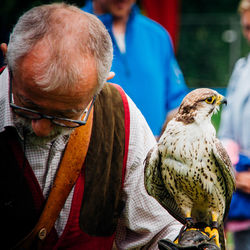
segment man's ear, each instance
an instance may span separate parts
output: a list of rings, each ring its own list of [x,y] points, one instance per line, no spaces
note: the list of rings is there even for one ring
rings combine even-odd
[[[4,57],[6,56],[7,52],[7,44],[6,43],[2,43],[0,46],[2,52]]]
[[[111,71],[110,73],[109,71],[109,74],[107,78],[107,81],[111,79],[115,76],[115,73]]]

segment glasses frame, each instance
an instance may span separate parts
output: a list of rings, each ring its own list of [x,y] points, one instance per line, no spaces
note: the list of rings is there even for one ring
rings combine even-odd
[[[23,117],[32,120],[36,120],[47,119],[51,121],[55,125],[67,128],[76,128],[81,126],[86,125],[87,121],[97,96],[97,95],[94,96],[90,104],[89,109],[88,107],[86,112],[86,110],[82,113],[86,113],[82,121],[65,118],[58,117],[56,116],[52,116],[46,115],[37,111],[23,107],[17,105],[13,103],[13,98],[12,85],[13,77],[12,72],[13,71],[9,70],[9,104],[11,108],[12,108],[14,112]],[[35,114],[40,116],[37,118],[32,119],[29,117],[18,113],[14,110],[21,110]],[[69,126],[56,122],[55,120],[65,121],[68,122],[72,122],[77,124],[79,125],[73,126]]]

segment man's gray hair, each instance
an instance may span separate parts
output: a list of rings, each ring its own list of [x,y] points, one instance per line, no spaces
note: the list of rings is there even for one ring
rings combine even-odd
[[[111,67],[113,56],[112,42],[107,30],[100,20],[93,15],[85,12],[74,6],[63,3],[54,3],[33,8],[20,17],[12,32],[8,46],[7,59],[8,66],[13,72],[13,74],[18,73],[18,68],[20,60],[28,54],[37,44],[41,43],[47,47],[49,52],[47,58],[41,63],[35,63],[29,66],[33,67],[37,73],[34,80],[43,87],[47,91],[60,88],[66,89],[71,88],[81,79],[85,77],[82,73],[85,65],[89,63],[89,59],[94,57],[98,76],[99,91],[105,82]],[[35,55],[38,59],[40,55]]]

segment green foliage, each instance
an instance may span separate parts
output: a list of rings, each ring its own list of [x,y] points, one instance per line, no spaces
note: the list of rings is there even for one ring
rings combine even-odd
[[[186,81],[189,87],[224,87],[226,86],[230,75],[229,44],[225,43],[221,38],[224,31],[228,29],[228,25],[218,23],[214,22],[215,16],[209,16],[207,22],[198,22],[202,15],[194,15],[190,18],[187,16],[182,22],[177,58],[184,75]],[[209,22],[213,20],[213,24]]]
[[[219,126],[220,125],[221,113],[222,110],[219,110],[221,111],[217,111],[219,112],[213,115],[211,120],[214,127],[215,127],[216,131],[217,132],[218,132]]]
[[[220,87],[227,87],[229,79],[231,75],[234,64],[239,58],[246,55],[249,51],[249,47],[246,42],[241,33],[240,19],[237,11],[239,0],[209,0],[194,0],[190,1],[186,0],[181,2],[181,9],[180,30],[179,41],[177,51],[177,59],[183,73],[188,86],[192,88],[205,87],[215,88]],[[229,33],[232,37],[227,37]]]
[[[182,0],[181,3],[181,12],[184,13],[216,13],[220,12],[227,13],[234,13],[236,12],[239,1],[240,0],[208,0],[210,1],[204,0]]]

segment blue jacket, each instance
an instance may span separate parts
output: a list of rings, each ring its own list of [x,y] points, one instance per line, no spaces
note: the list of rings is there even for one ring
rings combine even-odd
[[[166,118],[167,112],[177,107],[181,102],[183,98],[188,92],[182,73],[175,58],[171,40],[169,35],[161,25],[140,14],[138,9],[135,5],[132,9],[127,25],[125,37],[126,51],[123,55],[120,51],[112,32],[112,16],[109,14],[105,14],[98,17],[104,24],[109,32],[112,39],[114,50],[114,56],[112,68],[116,75],[111,81],[120,85],[136,104],[146,119],[154,135],[159,135],[162,126]],[[87,1],[86,5],[81,9],[93,14],[93,7],[91,1]]]
[[[229,139],[233,140],[239,144],[240,148],[240,152],[245,155],[250,155],[250,131],[249,127],[250,119],[250,59],[250,52],[247,57],[241,58],[236,62],[227,90],[227,106],[223,107],[219,132],[219,137],[222,139]]]
[[[230,207],[229,215],[228,216],[229,220],[241,220],[250,219],[250,194],[245,193],[239,190],[236,190],[236,191],[233,195]],[[239,161],[237,165],[236,164],[236,169],[238,172],[245,171],[249,171],[250,169],[250,159],[246,156],[240,154],[239,157]]]

